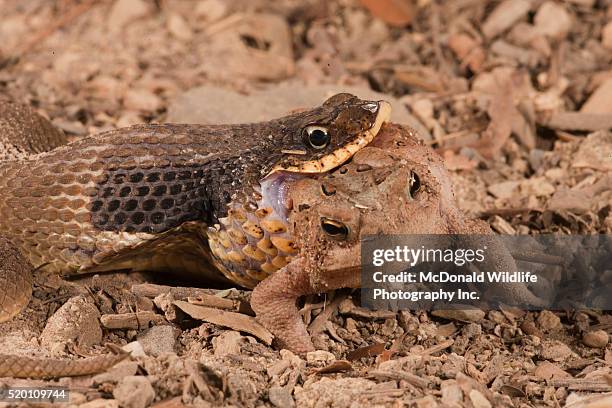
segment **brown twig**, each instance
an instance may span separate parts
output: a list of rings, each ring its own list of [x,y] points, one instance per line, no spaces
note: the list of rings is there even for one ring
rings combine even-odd
[[[328,321],[338,308],[341,303],[348,297],[348,293],[344,291],[338,293],[336,298],[315,318],[308,328],[309,331],[313,336],[323,331],[326,321]]]
[[[439,344],[423,350],[421,352],[417,352],[416,354],[422,356],[428,356],[441,351],[453,345],[454,344],[454,340],[453,339],[449,339]]]

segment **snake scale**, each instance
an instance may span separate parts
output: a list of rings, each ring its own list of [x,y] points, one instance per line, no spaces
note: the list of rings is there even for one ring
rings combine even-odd
[[[283,201],[282,187],[293,175],[323,173],[343,163],[372,140],[390,116],[390,105],[384,101],[365,101],[349,94],[338,94],[325,101],[321,106],[266,122],[238,125],[148,124],[119,129],[84,138],[68,144],[63,134],[27,107],[0,99],[0,321],[6,321],[18,313],[30,300],[33,269],[44,268],[49,271],[73,274],[118,270],[168,271],[203,276],[212,280],[225,280],[250,288],[285,266],[298,250],[282,221],[292,204]],[[82,372],[71,366],[62,371],[41,368],[42,361],[34,370],[24,361],[0,354],[0,376],[62,376]],[[100,370],[120,357],[109,356],[106,361],[95,360]],[[51,366],[60,367],[57,361],[49,360]]]

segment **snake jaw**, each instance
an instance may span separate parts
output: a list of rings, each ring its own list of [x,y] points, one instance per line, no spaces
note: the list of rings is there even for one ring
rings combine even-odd
[[[370,143],[379,132],[383,124],[389,122],[391,113],[391,106],[387,101],[382,100],[366,105],[366,109],[377,113],[375,120],[372,126],[364,131],[351,142],[318,159],[301,162],[297,165],[287,166],[277,165],[265,176],[267,177],[276,172],[280,171],[309,174],[327,172],[349,160],[355,153]]]
[[[304,177],[303,175],[285,172],[278,172],[267,177],[260,182],[260,189],[262,198],[258,205],[261,208],[272,208],[273,214],[279,217],[284,224],[288,225],[288,219],[291,205],[290,204],[290,198],[288,190],[291,183]]]

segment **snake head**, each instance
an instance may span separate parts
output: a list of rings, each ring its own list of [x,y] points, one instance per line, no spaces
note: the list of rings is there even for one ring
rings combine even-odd
[[[274,126],[278,128],[278,134],[285,139],[278,143],[282,145],[281,156],[268,174],[278,171],[284,171],[302,173],[320,173],[328,171],[344,163],[358,151],[372,141],[381,128],[382,124],[389,120],[391,109],[390,104],[385,101],[373,101],[363,100],[353,95],[345,93],[340,93],[329,98],[321,106],[276,120]]]

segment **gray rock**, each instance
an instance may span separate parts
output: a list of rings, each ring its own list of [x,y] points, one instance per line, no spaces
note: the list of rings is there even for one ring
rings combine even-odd
[[[269,390],[268,394],[270,402],[275,406],[281,408],[290,408],[295,407],[295,402],[289,391],[285,388],[278,386],[272,386]]]
[[[151,328],[138,337],[138,341],[142,346],[147,355],[158,356],[163,353],[168,352],[174,352],[175,342],[176,344],[175,333],[173,327],[168,325],[152,326]]]
[[[391,121],[412,127],[422,135],[428,134],[417,119],[412,116],[401,102],[391,96],[373,91],[367,88],[330,85],[321,85],[305,87],[301,84],[293,82],[286,82],[276,86],[261,90],[255,91],[248,95],[244,95],[228,89],[211,86],[205,86],[194,88],[177,97],[169,106],[166,121],[180,123],[220,124],[232,124],[264,121],[283,116],[296,109],[315,107],[329,97],[340,92],[352,93],[361,98],[375,100],[386,99],[393,107]]]

